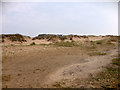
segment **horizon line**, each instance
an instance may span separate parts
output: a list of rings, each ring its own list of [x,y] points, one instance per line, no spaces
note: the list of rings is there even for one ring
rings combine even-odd
[[[86,36],[120,36],[120,35],[116,34],[118,35],[112,34],[98,34],[100,35],[94,34],[73,34],[69,33],[71,34],[67,34],[55,33],[40,33],[36,35],[32,36],[19,33],[1,33],[0,35],[14,35],[12,34],[16,35],[14,34],[19,34],[23,36],[35,37],[43,34],[48,35],[68,35],[66,36],[71,35]]]

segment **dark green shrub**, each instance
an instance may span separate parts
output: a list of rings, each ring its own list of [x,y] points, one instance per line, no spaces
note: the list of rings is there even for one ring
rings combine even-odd
[[[120,65],[120,58],[114,58],[113,60],[113,64],[118,65]]]
[[[33,42],[29,45],[35,45],[35,42]]]
[[[4,38],[7,38],[13,42],[13,41],[26,42],[26,41],[22,35],[18,34],[10,34],[4,35],[3,33],[2,38],[4,41]]]
[[[11,44],[11,46],[14,46],[14,44]]]
[[[106,53],[97,52],[93,52],[88,54],[91,56],[102,55],[106,55]]]
[[[63,41],[68,38],[65,36],[59,36],[59,39]]]

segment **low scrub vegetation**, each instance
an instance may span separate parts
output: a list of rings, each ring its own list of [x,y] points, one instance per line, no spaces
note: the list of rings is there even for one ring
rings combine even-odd
[[[111,38],[110,36],[110,41],[113,42],[117,42],[118,41],[118,37],[112,36]]]
[[[42,34],[38,35],[38,36],[33,38],[33,40],[37,39],[41,40],[39,39],[47,39],[49,41],[53,39],[53,38],[57,38],[63,41],[63,40],[67,39],[66,35],[60,35],[48,34]]]
[[[11,46],[16,46],[13,44],[11,44]]]
[[[54,85],[53,83],[53,87],[62,88],[61,84],[58,82],[57,81]]]
[[[4,38],[7,38],[13,42],[16,41],[22,42],[26,42],[26,41],[22,35],[18,34],[12,34],[4,35],[3,33],[2,38],[3,41],[1,42],[4,42]]]
[[[57,46],[70,47],[74,46],[78,46],[78,44],[74,42],[57,42],[53,45]]]
[[[112,64],[106,67],[106,70],[98,74],[94,79],[94,83],[104,88],[120,88],[120,84],[119,79],[120,74],[118,70],[119,64],[120,66],[120,60],[119,62],[120,58],[115,58],[112,60]],[[98,83],[95,83],[96,82]]]
[[[95,79],[98,83],[99,81],[99,85],[104,88],[117,88],[119,83],[118,82],[118,69],[114,67],[107,67],[106,71],[104,71],[98,74],[98,75]]]
[[[2,79],[3,82],[10,81],[11,75],[8,75],[4,76],[3,74]]]
[[[106,55],[106,53],[98,52],[94,52],[90,53],[87,53],[91,56],[95,56],[100,55]]]
[[[92,42],[90,43],[95,45],[96,44],[100,44],[100,45],[105,43],[106,41],[106,39],[103,39],[103,40],[91,41]]]
[[[118,65],[120,65],[120,58],[114,58],[113,60],[113,64]]]
[[[29,45],[35,45],[35,42],[33,42]]]

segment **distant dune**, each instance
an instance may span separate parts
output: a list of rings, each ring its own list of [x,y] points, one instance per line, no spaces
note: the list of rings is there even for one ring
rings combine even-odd
[[[100,40],[107,38],[114,37],[118,37],[116,36],[108,35],[104,36],[100,36],[88,35],[89,36],[83,35],[84,36],[76,35],[61,35],[57,34],[59,35],[51,34],[40,34],[37,36],[32,38],[28,36],[26,36],[19,34],[2,34],[1,37],[2,35],[2,40],[1,40],[3,44],[3,45],[7,45],[12,44],[17,45],[21,44],[19,45],[23,44],[21,45],[29,45],[33,43],[38,44],[47,44],[59,42],[70,42],[74,41],[81,42],[93,41]]]

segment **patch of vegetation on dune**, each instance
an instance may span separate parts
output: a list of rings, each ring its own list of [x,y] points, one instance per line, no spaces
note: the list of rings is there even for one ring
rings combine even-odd
[[[117,88],[118,82],[118,73],[117,68],[109,67],[107,67],[107,70],[103,72],[100,73],[95,79],[95,80],[99,82],[100,86],[103,88]]]
[[[33,38],[32,40],[36,40],[37,39],[41,40],[42,39],[46,39],[48,41],[56,41],[53,39],[58,39],[62,41],[66,40],[67,39],[72,41],[73,39],[73,37],[80,38],[88,38],[88,36],[83,35],[85,36],[73,35],[72,34],[68,35],[56,34],[39,34],[39,35]]]
[[[40,44],[38,45],[45,46],[53,46],[53,44],[51,43],[47,44]]]
[[[88,52],[89,56],[93,56],[102,55],[106,55],[106,53],[98,52],[91,52],[93,53],[89,53]]]
[[[113,43],[111,42],[117,42],[118,41],[118,37],[114,36],[113,38],[113,36],[107,39],[99,40],[95,41],[91,41],[90,44],[95,45],[112,45]]]
[[[52,37],[54,37],[55,39],[56,35],[50,34],[42,34],[38,35],[38,36],[33,38],[32,40],[33,40],[40,39],[38,40],[43,39],[48,39]]]
[[[113,60],[113,64],[118,65],[120,65],[120,58],[114,58]]]
[[[32,40],[40,39],[38,40],[43,39],[47,39],[48,41],[52,40],[56,38],[61,39],[59,40],[63,41],[68,38],[67,37],[66,35],[60,35],[48,34],[42,34],[38,35],[38,36],[33,38]]]
[[[22,42],[26,42],[26,41],[22,35],[20,34],[6,34],[8,35],[4,34],[2,36],[2,42],[4,42],[4,39],[7,38],[13,42],[16,41]]]
[[[11,77],[11,75],[5,75],[7,76],[3,75],[2,78],[2,82],[10,81]]]
[[[115,36],[111,36],[109,40],[112,42],[118,42],[118,38],[120,37]]]
[[[112,64],[106,67],[106,70],[103,71],[98,74],[93,80],[94,84],[99,86],[103,88],[120,88],[120,84],[119,79],[120,75],[118,67],[119,67],[120,63],[120,58],[115,58],[112,60]]]
[[[74,42],[57,42],[53,45],[58,46],[69,47],[78,46],[78,44],[77,43],[73,41]]]
[[[29,45],[36,45],[35,42],[33,42]]]
[[[96,48],[96,46],[94,45],[90,46],[92,45],[87,46],[83,45],[81,45],[82,48],[88,50],[88,51],[91,50],[95,50]]]
[[[57,82],[51,86],[54,86],[52,87],[62,88],[61,84],[58,82]]]
[[[101,44],[99,45],[105,44],[107,39],[103,39],[103,40],[92,41],[90,42],[92,45]]]

